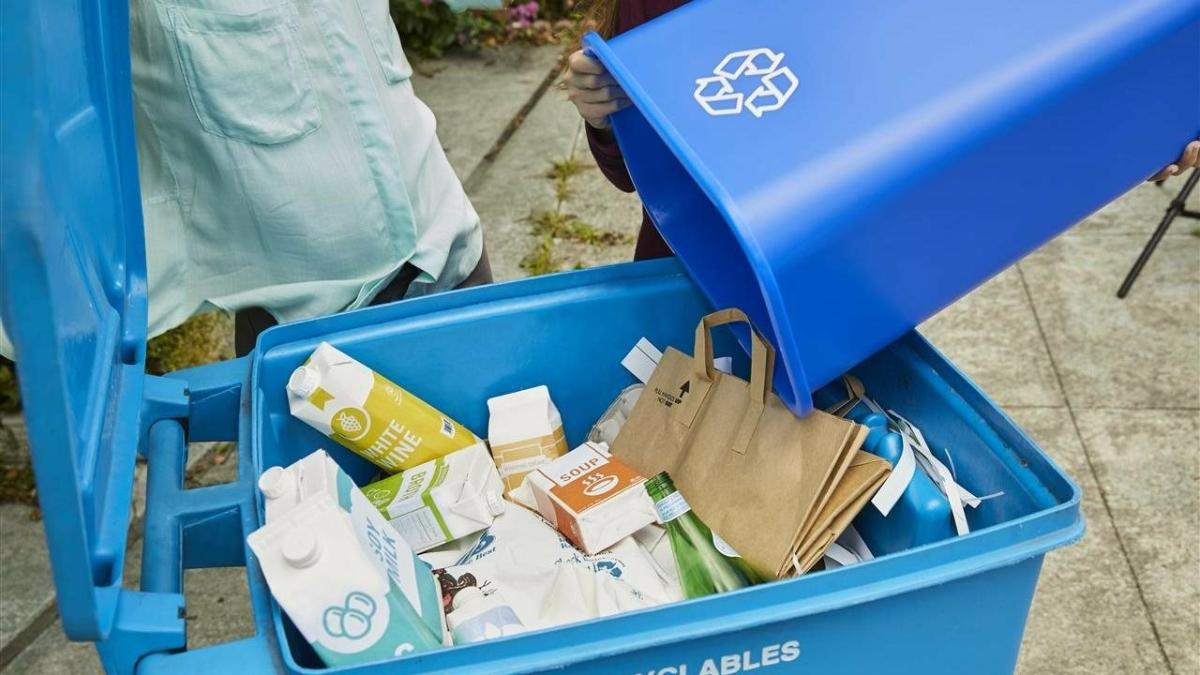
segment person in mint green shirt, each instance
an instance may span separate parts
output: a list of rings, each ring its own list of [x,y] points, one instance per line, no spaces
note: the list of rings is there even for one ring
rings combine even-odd
[[[132,0],[131,37],[137,141],[147,250],[150,336],[162,333],[202,310],[216,308],[235,313],[238,354],[251,350],[258,333],[269,325],[491,281],[480,223],[436,136],[434,115],[413,93],[410,67],[391,19],[387,0]]]

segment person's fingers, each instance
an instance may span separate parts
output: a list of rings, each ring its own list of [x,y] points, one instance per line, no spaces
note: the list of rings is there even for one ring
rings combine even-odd
[[[631,104],[627,98],[621,98],[608,101],[601,103],[589,103],[577,104],[578,109],[582,117],[589,121],[589,123],[598,128],[603,128],[608,125],[605,121],[607,116]],[[599,122],[604,122],[603,126]]]
[[[605,68],[599,61],[588,56],[581,50],[571,54],[568,58],[568,66],[571,71],[580,73],[591,74],[602,74],[606,72]]]
[[[1200,165],[1200,141],[1193,141],[1187,145],[1181,158],[1177,163],[1177,167],[1180,171]]]
[[[618,87],[614,85],[605,87],[598,89],[578,89],[570,92],[569,97],[574,101],[578,103],[602,103],[624,97],[623,91]]]
[[[611,76],[606,73],[600,74],[570,73],[567,79],[568,87],[578,89],[600,89],[615,85],[615,82]]]
[[[1151,182],[1156,182],[1163,181],[1175,175],[1179,172],[1179,167],[1175,164],[1171,164],[1147,180]]]

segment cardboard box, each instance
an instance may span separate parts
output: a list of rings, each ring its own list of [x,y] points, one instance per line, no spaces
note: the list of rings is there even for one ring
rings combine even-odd
[[[527,474],[526,481],[537,510],[577,547],[590,555],[607,548],[656,520],[654,505],[643,487],[644,477],[624,463],[610,456],[605,445],[589,442]]]

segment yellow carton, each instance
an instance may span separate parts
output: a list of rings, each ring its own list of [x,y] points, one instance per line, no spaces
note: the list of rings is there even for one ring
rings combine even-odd
[[[389,472],[395,472],[413,467],[480,442],[475,434],[417,397],[323,341],[304,365],[294,371],[286,387],[291,413],[330,438]]]

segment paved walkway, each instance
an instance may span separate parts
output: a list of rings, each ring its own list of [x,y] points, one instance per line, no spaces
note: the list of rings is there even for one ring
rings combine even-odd
[[[981,287],[921,328],[1004,408],[1082,485],[1089,531],[1081,543],[1047,556],[1021,656],[1021,674],[1200,673],[1200,384],[1200,242],[1193,223],[1180,222],[1166,238],[1128,300],[1118,302],[1113,291],[1181,181],[1140,187]],[[628,259],[639,218],[638,201],[611,188],[592,165],[575,111],[551,84],[558,62],[555,48],[513,48],[483,57],[458,57],[422,65],[416,88],[438,115],[442,141],[484,220],[496,275],[503,279]],[[99,670],[91,646],[66,643],[57,622],[40,523],[28,519],[28,506],[0,505],[0,662],[5,673],[81,673]],[[239,637],[250,632],[245,584],[237,569],[187,572],[189,637],[193,647]],[[195,481],[214,484],[233,477],[233,460],[212,446],[196,449]],[[134,543],[126,563],[128,584],[136,583],[141,547]],[[1066,176],[1063,184],[1088,176]]]

